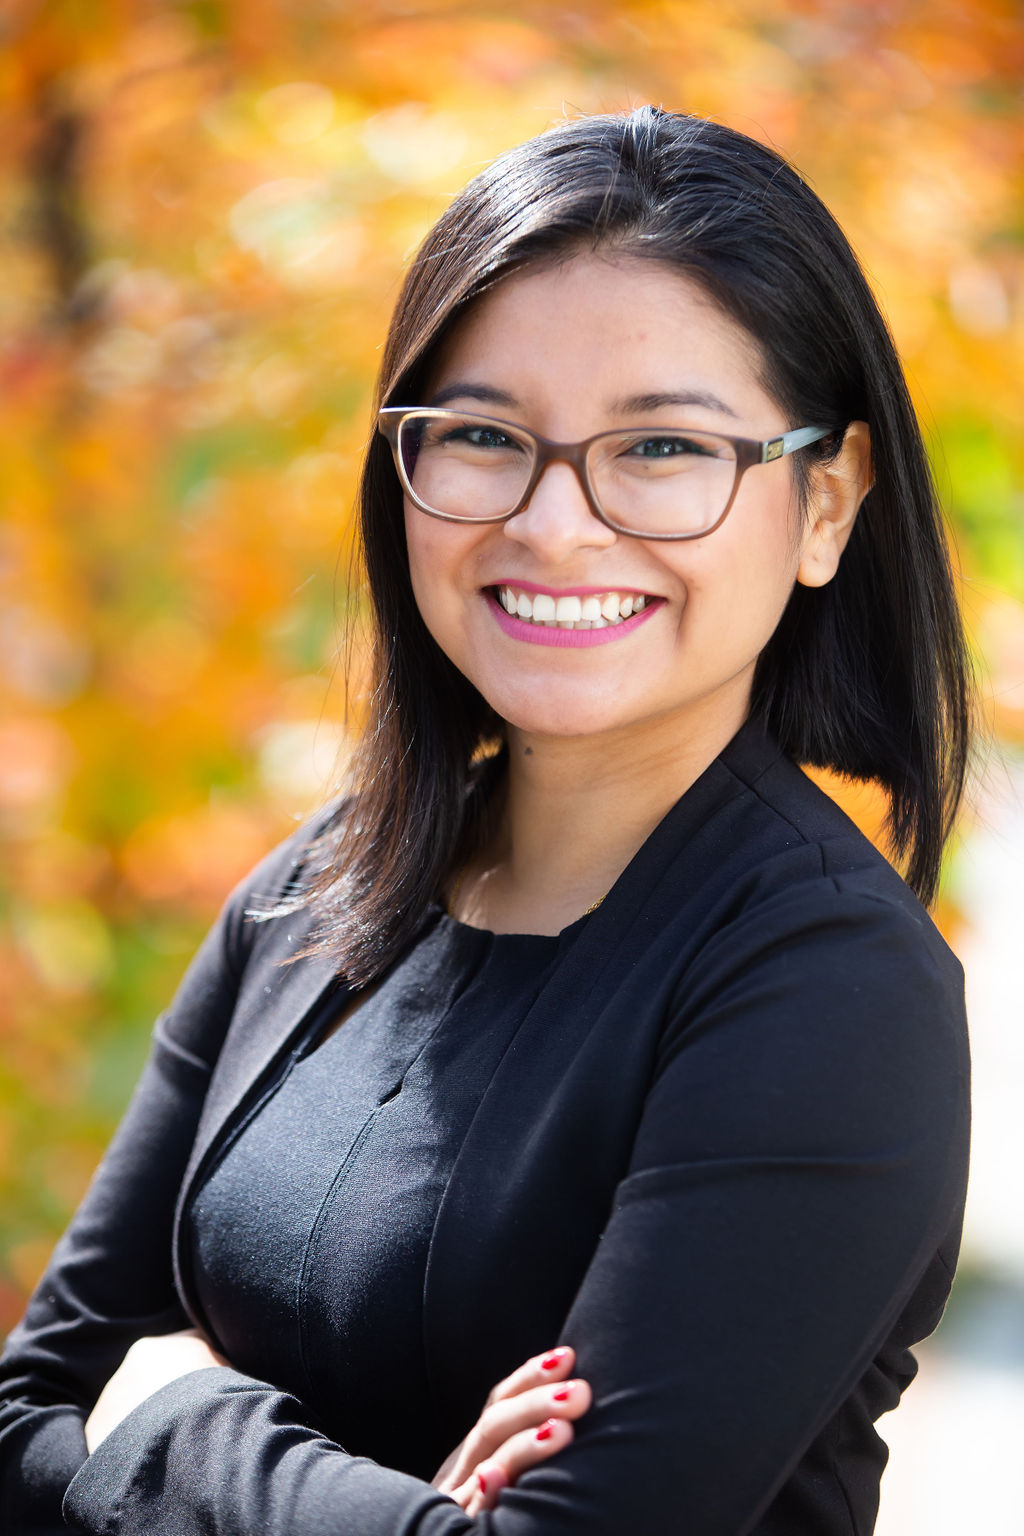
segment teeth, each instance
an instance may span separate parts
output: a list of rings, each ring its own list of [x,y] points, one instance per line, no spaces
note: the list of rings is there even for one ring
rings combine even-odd
[[[518,592],[510,586],[504,585],[497,588],[497,598],[508,614],[543,626],[567,629],[598,629],[619,624],[631,616],[644,610],[648,601],[645,595],[612,593],[590,595],[582,599],[575,595],[564,595],[556,599],[549,594]]]

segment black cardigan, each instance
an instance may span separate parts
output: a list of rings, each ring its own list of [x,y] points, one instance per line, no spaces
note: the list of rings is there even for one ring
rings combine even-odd
[[[743,1536],[860,1536],[872,1529],[885,1450],[872,1427],[915,1373],[909,1347],[935,1327],[948,1293],[962,1222],[968,1139],[968,1070],[961,969],[914,896],[847,818],[750,723],[665,817],[564,953],[500,1061],[458,1154],[434,1227],[423,1305],[423,1339],[442,1439],[453,1447],[474,1421],[490,1386],[530,1354],[559,1342],[572,1344],[595,1399],[569,1446],[502,1493],[496,1510],[472,1520],[424,1481],[332,1444],[299,1399],[233,1370],[196,1371],[152,1395],[86,1460],[81,1424],[132,1339],[200,1322],[179,1220],[191,1190],[279,1062],[338,985],[327,961],[277,964],[301,943],[306,924],[294,918],[255,923],[243,916],[255,897],[273,896],[297,873],[306,841],[301,833],[273,853],[231,897],[156,1029],[151,1057],[113,1144],[6,1351],[0,1369],[0,1512],[10,1533],[61,1532],[61,1495],[69,1523],[89,1533],[183,1536],[450,1536],[477,1528],[501,1536]],[[402,1087],[382,1084],[381,1104]]]

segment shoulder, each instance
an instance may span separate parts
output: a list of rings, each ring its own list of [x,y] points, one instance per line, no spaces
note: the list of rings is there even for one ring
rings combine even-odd
[[[715,795],[707,798],[699,827],[691,825],[673,855],[675,912],[669,922],[683,964],[677,969],[669,1032],[675,1039],[713,1018],[757,1018],[763,1037],[780,1046],[847,1052],[848,1063],[902,1059],[904,1069],[924,1051],[942,1058],[946,1071],[965,1072],[967,1046],[962,967],[925,909],[894,868],[827,795],[758,731],[746,728],[714,764]]]
[[[924,954],[953,977],[962,977],[960,966],[925,908],[881,851],[858,829],[845,812],[758,728],[750,725],[731,743],[716,764],[731,793],[723,794],[724,810],[720,832],[722,863],[728,866],[727,888],[722,890],[722,915],[734,918],[757,916],[758,922],[772,922],[772,914],[799,927],[802,918],[817,935],[839,937],[847,925],[856,931],[889,930],[912,950]]]
[[[685,1155],[859,1159],[868,1166],[880,1147],[941,1185],[942,1201],[958,1189],[965,1164],[969,1103],[969,1061],[962,968],[931,919],[898,874],[835,805],[786,758],[776,757],[753,774],[721,762],[720,794],[697,835],[680,848],[673,864],[688,866],[690,898],[659,938],[662,957],[681,956],[661,1023],[651,1088],[660,1134]]]

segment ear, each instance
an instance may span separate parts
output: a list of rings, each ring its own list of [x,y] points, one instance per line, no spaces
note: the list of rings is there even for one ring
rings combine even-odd
[[[864,421],[854,421],[847,427],[839,453],[829,462],[814,470],[809,498],[807,526],[803,541],[796,581],[808,587],[823,587],[833,578],[853,527],[860,505],[873,483],[869,426]]]

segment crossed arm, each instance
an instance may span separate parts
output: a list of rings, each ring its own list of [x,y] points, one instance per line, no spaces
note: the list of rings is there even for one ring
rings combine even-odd
[[[575,1433],[490,1506],[352,1454],[324,1438],[299,1400],[221,1365],[196,1367],[144,1392],[88,1459],[83,1425],[129,1346],[140,1337],[180,1332],[188,1323],[175,1296],[166,1254],[140,1249],[135,1232],[169,1223],[205,1089],[204,1067],[162,1030],[135,1100],[92,1188],[11,1344],[0,1379],[0,1510],[20,1534],[61,1532],[61,1494],[68,1518],[93,1536],[241,1536],[261,1528],[280,1536],[453,1536],[476,1529],[506,1536],[661,1532],[674,1521],[703,1536],[749,1532],[813,1439],[871,1365],[955,1217],[962,1150],[963,1097],[947,999],[924,964],[901,991],[896,1019],[883,961],[893,936],[860,907],[841,916],[861,922],[855,1007],[829,964],[788,950],[784,917],[749,934],[747,950],[730,934],[721,977],[696,975],[669,1028],[628,1173],[561,1336],[576,1345],[576,1367],[596,1393]],[[792,1033],[764,1001],[783,985],[795,1009],[826,1008],[827,1025]]]
[[[568,1378],[576,1354],[569,1346],[562,1346],[533,1357],[493,1388],[475,1425],[438,1470],[431,1484],[454,1500],[470,1516],[495,1506],[500,1489],[514,1485],[521,1473],[545,1460],[572,1440],[573,1420],[585,1413],[593,1398],[587,1381]],[[196,1370],[231,1366],[196,1330],[184,1330],[167,1335],[142,1338],[132,1345],[122,1363],[102,1391],[85,1425],[85,1439],[91,1454],[133,1409],[162,1387]]]

